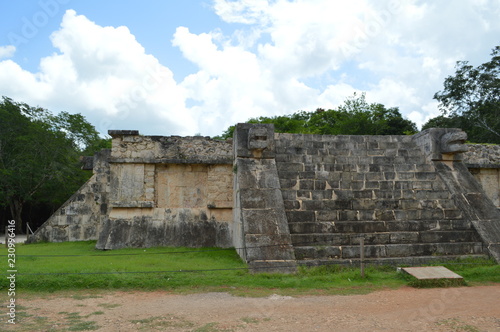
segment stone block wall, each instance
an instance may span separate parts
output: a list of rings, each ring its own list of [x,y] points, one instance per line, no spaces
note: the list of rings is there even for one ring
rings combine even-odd
[[[238,253],[246,261],[253,272],[296,272],[295,256],[292,244],[279,181],[274,149],[274,127],[270,125],[258,124],[260,125],[238,124],[234,133],[235,140],[234,144],[235,158],[234,167],[235,171],[234,190],[235,202],[237,202],[233,210],[234,224],[233,242],[238,249]]]
[[[466,144],[467,150],[463,155],[463,162],[468,165],[485,165],[483,166],[492,165],[500,165],[500,145],[480,144]]]
[[[282,190],[290,221],[308,220],[317,221],[375,221],[416,220],[433,218],[450,219],[461,219],[460,210],[455,206],[447,189],[439,179],[432,164],[427,163],[421,151],[413,144],[411,136],[324,136],[277,134],[276,146],[278,166]]]
[[[168,136],[147,136],[139,135],[139,131],[129,130],[110,130],[109,133],[113,138],[112,143],[112,161],[118,163],[167,163],[171,164],[178,163],[205,164],[231,164],[233,159],[232,150],[232,140],[224,141],[211,139],[207,137],[198,136],[192,137]]]
[[[487,195],[492,201],[496,207],[500,209],[500,145],[471,144],[467,144],[468,150],[464,155],[464,162],[467,167],[474,177],[481,185]]]
[[[110,131],[113,146],[110,162],[111,176],[110,209],[109,218],[104,221],[97,245],[98,249],[113,249],[126,247],[175,246],[201,247],[206,246],[228,247],[232,245],[231,237],[233,197],[232,146],[231,142],[212,140],[205,137],[177,137],[141,136],[135,131]]]
[[[347,260],[360,257],[359,241],[362,237],[366,243],[365,256],[369,259],[404,261],[410,263],[416,260],[427,260],[431,257],[454,257],[461,255],[484,254],[484,249],[480,238],[470,222],[464,219],[463,212],[456,204],[453,196],[433,165],[411,136],[336,136],[276,134],[276,161],[283,198],[296,257],[306,264],[320,264],[335,260]],[[440,156],[439,152],[428,150],[433,157]],[[427,142],[429,147],[436,144]]]

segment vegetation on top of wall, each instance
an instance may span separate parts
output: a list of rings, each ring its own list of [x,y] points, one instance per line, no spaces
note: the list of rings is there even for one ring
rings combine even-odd
[[[383,105],[378,103],[368,103],[365,98],[365,92],[360,95],[355,93],[352,97],[346,99],[343,105],[339,106],[336,110],[332,109],[326,110],[319,108],[313,112],[299,111],[293,114],[281,116],[252,118],[246,122],[251,123],[273,123],[276,132],[285,133],[314,134],[339,135],[398,135],[413,134],[417,132],[417,128],[415,123],[403,117],[397,107],[387,108]],[[222,135],[215,137],[219,139],[226,139],[232,137],[235,126],[230,126]]]

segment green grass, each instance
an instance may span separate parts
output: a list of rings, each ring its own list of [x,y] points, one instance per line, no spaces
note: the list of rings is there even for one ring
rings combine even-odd
[[[451,319],[447,319],[436,322],[436,325],[440,326],[444,326],[453,330],[454,331],[478,332],[480,332],[480,330],[474,326],[466,324],[462,322],[458,319],[457,318],[453,318]]]
[[[155,290],[159,289],[181,293],[207,291],[225,291],[236,295],[257,296],[264,296],[276,293],[286,295],[315,294],[343,294],[364,293],[383,288],[396,288],[407,284],[408,280],[397,273],[395,267],[366,267],[365,272],[366,278],[361,278],[358,268],[333,265],[313,268],[299,268],[298,274],[251,274],[234,250],[220,250],[177,248],[124,249],[109,251],[95,251],[95,241],[82,242],[47,243],[16,246],[16,292],[49,292],[65,290]],[[446,266],[463,277],[470,284],[500,282],[500,267],[491,260],[474,260]],[[5,295],[8,284],[7,278],[0,278],[0,296]],[[7,270],[6,248],[1,248],[0,253],[3,257],[3,270]],[[67,257],[63,256],[44,257],[39,255],[76,255]],[[81,273],[79,274],[58,274],[42,275],[46,273]],[[129,272],[112,274],[94,274],[98,273],[119,272]],[[131,273],[139,271],[154,273]],[[199,271],[197,272],[178,272],[182,271]]]
[[[131,320],[130,322],[135,325],[138,330],[144,330],[148,331],[169,328],[180,328],[193,327],[194,323],[190,321],[182,319],[178,317],[174,316],[170,316],[156,316],[143,319],[135,320]]]
[[[249,317],[244,317],[240,319],[242,320],[242,321],[248,324],[255,324],[259,323],[259,320],[257,318]]]
[[[219,329],[218,324],[218,323],[213,322],[211,323],[205,324],[205,325],[194,330],[192,331],[195,332],[213,332],[228,331],[225,329]]]
[[[108,309],[116,308],[121,306],[120,304],[106,303],[100,303],[102,304],[98,304],[98,306],[103,308]]]

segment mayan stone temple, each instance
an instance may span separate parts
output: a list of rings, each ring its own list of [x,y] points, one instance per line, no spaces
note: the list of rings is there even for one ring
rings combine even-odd
[[[111,130],[112,149],[102,151],[86,162],[85,167],[93,170],[93,177],[35,232],[29,242],[97,240],[97,249],[114,249],[130,247],[174,246],[235,248],[253,271],[274,271],[293,272],[298,264],[315,265],[335,262],[346,263],[358,260],[360,256],[360,239],[364,240],[364,255],[367,262],[376,262],[416,264],[468,256],[491,256],[500,263],[500,213],[499,208],[500,146],[465,145],[466,134],[459,129],[429,129],[412,136],[336,136],[275,133],[272,124],[238,124],[233,140],[221,141],[206,137],[144,136],[133,130]]]

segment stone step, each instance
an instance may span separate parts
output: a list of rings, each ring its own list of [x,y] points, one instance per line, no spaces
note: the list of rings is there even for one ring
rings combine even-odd
[[[346,180],[372,180],[376,179],[381,180],[405,180],[422,181],[436,178],[437,174],[431,165],[423,163],[409,164],[405,163],[401,164],[383,164],[379,165],[369,164],[349,163],[345,164],[320,162],[315,163],[290,162],[292,163],[277,163],[279,181],[294,179],[296,180],[301,179]]]
[[[461,219],[456,220],[411,220],[389,221],[333,221],[315,222],[290,222],[288,223],[291,234],[305,234],[328,233],[366,233],[389,232],[411,232],[457,230],[473,230],[472,224],[468,221]],[[308,211],[303,211],[307,213]]]
[[[366,258],[402,257],[421,256],[427,256],[466,255],[485,254],[485,248],[481,242],[461,242],[457,243],[425,243],[403,244],[391,244],[365,245],[364,249]],[[297,260],[310,259],[355,259],[360,257],[360,245],[346,245],[344,246],[294,246],[295,255]]]
[[[276,159],[278,168],[279,176],[282,177],[282,172],[313,171],[344,172],[391,172],[422,172],[435,171],[434,167],[426,162],[425,157],[422,156],[419,151],[414,151],[406,153],[406,156],[401,155],[397,156],[372,156],[364,155],[357,156],[349,155],[349,151],[343,151],[338,155],[327,155],[319,154],[315,155],[293,154],[277,154]]]
[[[322,245],[338,246],[341,245],[358,245],[360,238],[364,238],[364,243],[368,245],[383,244],[398,244],[421,243],[447,243],[470,242],[475,242],[480,241],[477,234],[474,230],[460,231],[452,230],[454,231],[433,231],[411,232],[391,232],[369,233],[323,233],[301,234],[291,234],[292,243],[297,246]]]
[[[443,263],[448,261],[452,261],[469,258],[483,259],[487,259],[490,257],[485,254],[474,254],[470,255],[446,255],[420,256],[398,257],[369,258],[365,258],[364,263],[367,265],[376,265],[380,266],[387,265],[399,266],[404,265],[414,266],[419,265],[435,263]],[[328,265],[359,266],[361,261],[358,259],[303,259],[301,260],[297,260],[297,264],[310,267]]]

